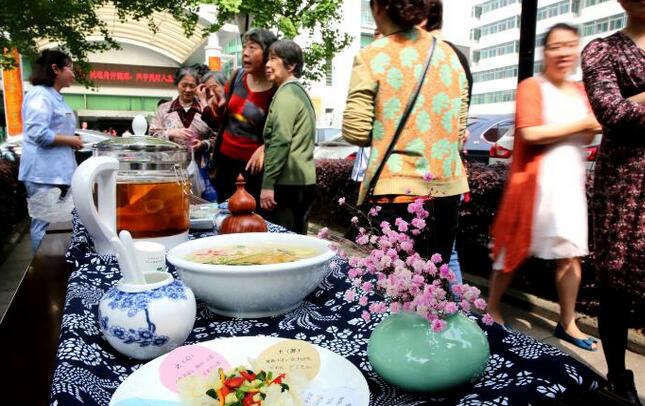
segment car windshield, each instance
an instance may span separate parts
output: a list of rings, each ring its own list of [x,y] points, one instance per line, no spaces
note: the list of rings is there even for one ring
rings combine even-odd
[[[346,142],[340,133],[339,134],[328,140],[321,143],[319,144],[322,145],[350,145],[347,141]]]

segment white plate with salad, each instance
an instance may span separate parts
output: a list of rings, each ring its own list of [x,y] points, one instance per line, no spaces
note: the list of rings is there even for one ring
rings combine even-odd
[[[110,402],[110,406],[185,406],[186,393],[192,391],[204,394],[204,387],[195,388],[193,380],[208,381],[207,399],[214,405],[248,404],[255,406],[272,406],[267,403],[274,394],[264,395],[269,392],[297,392],[294,396],[308,406],[332,404],[340,404],[350,406],[369,406],[369,390],[366,380],[357,367],[341,356],[329,350],[303,341],[272,337],[257,336],[223,338],[178,348],[145,364],[128,377],[116,390]],[[290,371],[285,374],[281,373],[287,365]],[[298,385],[286,385],[299,380]],[[267,385],[272,386],[269,390],[261,388]],[[234,403],[237,395],[240,403]]]

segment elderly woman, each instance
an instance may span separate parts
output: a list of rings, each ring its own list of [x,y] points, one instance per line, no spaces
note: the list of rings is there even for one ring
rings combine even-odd
[[[260,203],[266,219],[297,233],[306,234],[308,214],[313,201],[316,179],[315,166],[313,156],[315,133],[315,112],[310,98],[298,79],[301,75],[304,62],[302,50],[296,43],[290,40],[281,40],[272,44],[269,50],[269,58],[266,65],[267,77],[278,88],[271,103],[263,134],[265,143],[264,170]]]
[[[174,83],[177,88],[178,96],[172,100],[159,106],[150,126],[150,135],[170,140],[177,143],[191,146],[195,149],[199,149],[204,146],[202,141],[208,138],[211,132],[210,127],[202,120],[201,115],[202,110],[196,92],[201,77],[194,67],[182,67],[175,73]]]
[[[57,188],[61,190],[61,197],[67,193],[76,164],[74,150],[84,147],[80,137],[74,135],[76,119],[72,110],[65,102],[60,92],[64,88],[70,86],[75,77],[71,58],[66,54],[57,50],[44,50],[35,62],[31,79],[32,87],[25,97],[22,108],[24,131],[22,158],[20,162],[18,179],[24,183],[28,199],[38,192]],[[44,236],[49,223],[43,220],[32,218],[30,231],[33,253],[37,250]]]
[[[350,143],[362,146],[371,146],[371,153],[359,195],[359,204],[370,202],[382,206],[381,216],[393,223],[397,217],[408,218],[407,204],[421,198],[430,214],[426,230],[415,239],[415,250],[425,258],[438,251],[446,262],[450,257],[457,230],[460,195],[468,191],[466,175],[459,153],[460,140],[464,135],[468,102],[466,76],[457,56],[449,45],[416,26],[427,16],[418,10],[428,10],[428,0],[370,0],[371,10],[378,29],[384,37],[363,48],[355,58],[345,112],[343,118],[343,136]],[[393,140],[405,110],[420,83],[419,93],[406,123],[401,129],[398,140]],[[425,75],[426,60],[431,57],[431,62]]]
[[[264,150],[262,134],[270,103],[275,91],[273,84],[266,76],[265,68],[268,58],[268,48],[278,39],[272,32],[265,29],[251,29],[243,35],[243,69],[235,71],[232,77],[226,85],[224,92],[217,92],[210,101],[210,108],[204,109],[204,118],[218,134],[214,156],[215,171],[214,184],[220,202],[227,200],[235,190],[235,182],[238,175],[243,174],[246,180],[246,189],[259,201],[262,178],[262,171],[264,156]]]
[[[594,217],[594,243],[596,267],[600,290],[600,305],[598,317],[599,331],[608,367],[609,389],[627,404],[640,405],[632,371],[626,369],[625,359],[628,327],[642,328],[645,317],[645,172],[645,61],[645,1],[619,0],[627,15],[627,23],[624,29],[608,37],[594,40],[583,50],[582,61],[583,78],[591,105],[603,128],[603,138],[595,170],[593,196],[591,207]]]

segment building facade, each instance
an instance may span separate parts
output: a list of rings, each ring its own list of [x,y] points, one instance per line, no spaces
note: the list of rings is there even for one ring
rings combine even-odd
[[[470,111],[471,115],[513,113],[515,108],[515,91],[517,86],[520,28],[521,0],[470,0],[470,27],[471,65],[474,81],[472,102]],[[564,22],[578,27],[582,38],[581,49],[593,39],[606,36],[624,27],[626,20],[625,13],[616,1],[606,0],[539,0],[537,17],[534,73],[542,70],[543,50],[542,44],[546,30],[557,23]],[[581,80],[581,71],[579,66],[572,77],[577,80]]]

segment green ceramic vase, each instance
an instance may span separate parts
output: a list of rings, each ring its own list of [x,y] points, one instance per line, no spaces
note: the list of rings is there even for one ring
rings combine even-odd
[[[446,319],[447,327],[440,333],[433,333],[426,319],[414,313],[403,312],[390,315],[377,325],[370,337],[368,345],[368,358],[374,369],[382,378],[391,384],[409,391],[433,393],[446,391],[477,379],[485,369],[490,353],[487,337],[475,322],[460,313],[451,316]]]

